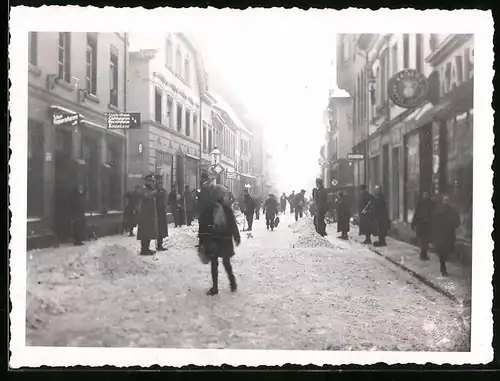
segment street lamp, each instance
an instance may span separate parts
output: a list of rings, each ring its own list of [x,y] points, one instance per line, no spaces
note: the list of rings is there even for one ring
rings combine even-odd
[[[215,146],[214,147],[211,152],[212,158],[212,169],[216,174],[216,183],[220,185],[220,175],[224,169],[220,164],[221,151]]]
[[[217,146],[214,146],[214,147],[211,152],[212,157],[213,161],[213,164],[216,165],[220,163],[220,159],[221,153]]]

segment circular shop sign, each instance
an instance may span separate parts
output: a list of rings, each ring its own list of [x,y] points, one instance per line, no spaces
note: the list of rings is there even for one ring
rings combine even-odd
[[[419,107],[426,100],[428,92],[428,81],[424,75],[412,69],[406,69],[399,72],[392,77],[390,79],[388,83],[388,93],[389,97],[397,106],[405,108],[412,108]]]

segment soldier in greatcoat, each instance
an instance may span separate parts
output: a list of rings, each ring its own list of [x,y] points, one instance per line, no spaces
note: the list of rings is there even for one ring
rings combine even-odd
[[[138,224],[137,238],[141,243],[141,248],[140,255],[153,255],[154,251],[150,250],[150,244],[151,240],[156,240],[158,237],[158,225],[156,200],[155,179],[154,174],[148,174],[145,178],[145,185],[139,189]]]
[[[350,229],[350,208],[349,201],[343,191],[338,192],[338,201],[336,206],[337,208],[337,231],[341,234],[340,239],[348,239],[348,233]]]
[[[368,192],[366,185],[361,185],[361,195],[359,205],[359,235],[365,235],[365,239],[364,244],[371,244],[371,235],[375,234],[376,227],[375,214],[375,210],[374,199],[373,195]]]
[[[432,238],[431,233],[431,217],[434,207],[434,203],[430,197],[429,192],[425,191],[422,195],[422,197],[417,204],[415,213],[413,217],[411,225],[412,229],[416,231],[417,238],[419,239],[420,249],[420,260],[428,260],[428,248]]]

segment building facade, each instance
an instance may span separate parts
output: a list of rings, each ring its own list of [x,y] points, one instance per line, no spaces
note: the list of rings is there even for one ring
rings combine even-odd
[[[405,34],[372,35],[352,35],[339,41],[356,42],[355,49],[360,59],[349,55],[352,65],[341,60],[338,64],[340,79],[351,75],[350,82],[354,80],[353,93],[353,152],[363,153],[367,160],[357,163],[354,169],[355,185],[367,183],[372,191],[375,185],[381,185],[388,200],[390,216],[393,221],[393,233],[406,239],[411,235],[409,226],[413,217],[418,199],[425,190],[435,195],[447,192],[462,216],[462,225],[457,233],[463,250],[470,255],[470,239],[472,231],[472,127],[473,115],[472,98],[474,43],[473,37],[469,35]],[[416,108],[403,108],[393,104],[388,95],[388,80],[403,69],[413,69],[427,77],[429,88],[427,100]]]
[[[127,102],[128,37],[125,33],[29,32],[28,125],[28,205],[28,241],[42,237],[57,237],[62,241],[71,235],[67,193],[79,183],[83,185],[86,193],[86,211],[89,216],[102,216],[119,215],[123,205],[123,193],[125,185],[126,137],[119,131],[111,131],[106,128],[106,113],[126,111],[128,107]]]
[[[208,93],[207,78],[199,52],[183,34],[175,33],[166,35],[163,48],[151,50],[142,50],[130,53],[129,88],[130,109],[141,114],[142,129],[128,131],[129,154],[128,158],[130,185],[136,184],[145,173],[152,172],[163,175],[166,188],[176,184],[180,192],[187,184],[192,190],[199,186],[199,170],[203,159],[202,152],[202,141],[203,127],[211,123],[211,99]]]

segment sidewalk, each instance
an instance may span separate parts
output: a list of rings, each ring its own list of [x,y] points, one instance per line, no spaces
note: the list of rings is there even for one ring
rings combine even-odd
[[[363,245],[375,253],[383,257],[394,264],[408,272],[424,283],[453,300],[459,303],[470,304],[471,296],[471,269],[459,265],[455,263],[447,263],[449,277],[442,277],[439,270],[439,261],[435,253],[429,252],[429,261],[423,261],[419,259],[420,252],[419,248],[387,236],[387,247],[375,247],[372,245]],[[348,239],[352,242],[357,242],[360,246],[365,237],[359,235],[357,226],[351,226]],[[337,236],[337,224],[332,224],[327,226],[327,233],[330,238]]]

